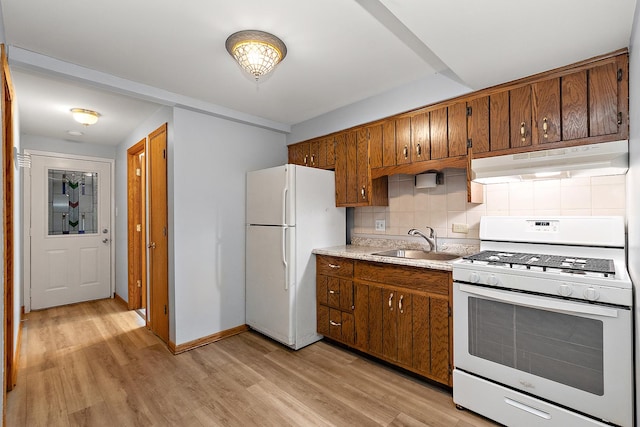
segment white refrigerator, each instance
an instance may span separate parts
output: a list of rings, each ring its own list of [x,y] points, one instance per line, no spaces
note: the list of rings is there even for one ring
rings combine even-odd
[[[285,165],[247,173],[246,218],[246,323],[252,328],[296,350],[323,338],[316,331],[315,257],[312,253],[313,248],[341,245],[345,244],[346,226],[345,208],[335,208],[334,172],[325,170],[287,164]]]

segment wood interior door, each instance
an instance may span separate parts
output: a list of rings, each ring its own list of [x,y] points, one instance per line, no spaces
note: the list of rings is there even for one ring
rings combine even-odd
[[[13,201],[14,197],[14,183],[13,138],[13,90],[5,47],[3,43],[0,47],[0,83],[2,87],[1,109],[2,113],[2,153],[3,185],[2,190],[4,216],[2,230],[4,244],[3,249],[4,308],[4,321],[3,330],[4,344],[3,413],[3,422],[5,417],[6,399],[6,391],[11,391],[16,383],[17,375],[14,340],[15,321],[14,316],[14,209]]]
[[[127,172],[128,186],[128,304],[129,310],[146,308],[147,304],[146,287],[147,283],[146,276],[147,272],[146,255],[146,156],[146,137],[128,149],[128,168]]]
[[[149,219],[149,257],[150,285],[149,289],[150,297],[150,306],[148,312],[150,329],[164,341],[168,343],[169,337],[168,271],[168,223],[167,182],[167,124],[164,124],[148,136],[148,151]]]

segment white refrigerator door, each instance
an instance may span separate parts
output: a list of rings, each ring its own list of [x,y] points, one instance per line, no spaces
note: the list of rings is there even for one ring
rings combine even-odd
[[[295,240],[295,228],[271,226],[254,226],[248,225],[246,231],[246,322],[252,328],[286,345],[291,346],[295,343],[295,305],[296,291],[294,274],[295,270],[291,258]]]
[[[247,173],[246,224],[279,225],[295,225],[295,207],[293,201],[295,197],[295,165],[285,165]]]

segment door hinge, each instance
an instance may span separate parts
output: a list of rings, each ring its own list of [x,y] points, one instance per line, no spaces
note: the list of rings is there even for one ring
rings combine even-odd
[[[141,170],[140,168],[136,168],[136,172],[135,170],[136,176],[141,176]]]
[[[136,230],[137,232],[141,232],[142,231],[141,226],[141,224],[136,224]]]
[[[448,364],[448,373],[450,377],[452,374],[452,368],[450,364]]]
[[[466,109],[466,114],[468,117],[472,116],[472,108],[471,106],[467,106]]]
[[[141,280],[137,280],[136,284],[137,282],[137,287],[140,288],[141,288]]]
[[[622,112],[618,112],[617,120],[617,124],[620,125],[622,125]]]
[[[623,76],[623,72],[622,69],[618,69],[617,75],[617,79],[618,81],[622,81]]]
[[[168,306],[164,305],[164,313],[166,316],[167,312],[167,307]]]
[[[448,317],[452,317],[452,312],[451,307],[448,307]]]
[[[467,148],[472,148],[472,140],[470,137],[467,141]]]
[[[166,159],[166,149],[163,149],[163,159]]]
[[[167,228],[165,227],[163,227],[163,234],[166,238],[167,234]]]

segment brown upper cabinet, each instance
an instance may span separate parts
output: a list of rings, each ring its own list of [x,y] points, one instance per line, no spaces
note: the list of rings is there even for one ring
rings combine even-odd
[[[335,166],[335,137],[325,137],[290,145],[288,147],[288,162],[291,164],[327,169],[333,169]]]
[[[599,60],[553,71],[537,80],[503,89],[488,90],[489,94],[466,101],[471,108],[468,121],[469,133],[474,155],[485,156],[490,153],[505,154],[511,151],[520,152],[543,148],[545,144],[564,143],[573,145],[603,142],[628,137],[628,56],[626,52]]]
[[[430,118],[428,111],[411,116],[410,121],[411,154],[413,162],[420,162],[430,160],[431,156]]]
[[[352,207],[357,206],[388,206],[388,180],[386,176],[372,179],[370,172],[369,142],[372,128],[361,128],[336,135],[335,158],[336,206]],[[382,137],[382,126],[376,126],[374,130],[375,141]]]

